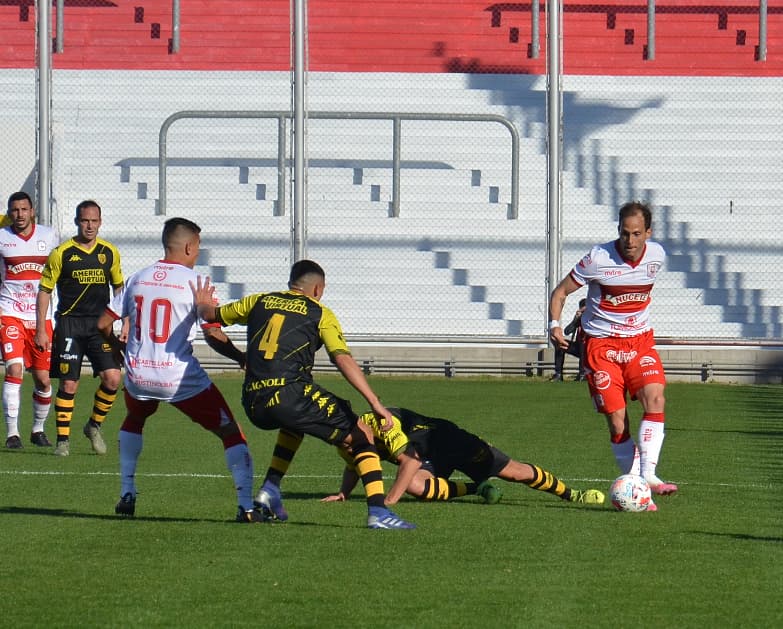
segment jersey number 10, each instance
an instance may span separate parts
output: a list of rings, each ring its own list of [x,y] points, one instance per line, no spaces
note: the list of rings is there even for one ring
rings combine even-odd
[[[172,305],[169,300],[162,298],[157,298],[150,301],[149,314],[149,338],[154,343],[163,343],[167,342],[170,336],[170,332]],[[134,332],[137,340],[141,341],[141,322],[143,310],[144,300],[143,296],[136,295],[134,298],[136,309]]]

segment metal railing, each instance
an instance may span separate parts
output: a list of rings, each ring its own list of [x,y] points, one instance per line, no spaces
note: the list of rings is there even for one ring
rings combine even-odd
[[[510,120],[500,115],[488,114],[389,113],[383,112],[336,112],[314,111],[307,114],[308,119],[353,120],[387,120],[393,122],[392,155],[392,187],[391,216],[398,217],[400,210],[400,188],[402,121],[487,122],[501,124],[511,133],[511,200],[508,206],[508,219],[518,219],[519,177],[519,148],[520,142],[518,130]],[[284,215],[286,208],[286,184],[285,180],[287,145],[287,121],[293,114],[288,111],[249,111],[211,110],[199,111],[192,110],[175,112],[162,123],[159,135],[158,188],[158,213],[165,216],[167,205],[168,133],[171,126],[180,119],[277,119],[277,143],[278,215]]]
[[[767,56],[768,0],[759,0],[758,6],[759,22],[759,41],[755,57],[756,61],[765,61]],[[646,60],[655,60],[655,19],[656,15],[655,0],[648,0],[646,9],[647,13],[647,39]],[[531,39],[529,47],[529,57],[538,59],[540,48],[539,23],[539,14],[540,6],[537,1],[530,4],[531,16]],[[170,52],[174,54],[180,52],[180,31],[181,15],[180,0],[172,0],[171,41]],[[65,0],[56,0],[55,4],[57,20],[54,53],[60,53],[64,52],[64,10]]]

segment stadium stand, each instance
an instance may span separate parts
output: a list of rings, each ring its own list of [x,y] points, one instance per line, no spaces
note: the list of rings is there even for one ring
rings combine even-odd
[[[328,301],[347,314],[346,327],[356,334],[430,334],[505,337],[542,335],[545,323],[546,231],[546,117],[544,61],[524,54],[530,23],[523,5],[449,1],[449,29],[441,21],[445,2],[347,2],[311,3],[309,102],[311,109],[499,114],[511,120],[521,133],[519,219],[509,220],[508,133],[471,124],[403,124],[400,216],[390,217],[391,187],[390,125],[374,121],[309,121],[308,253],[324,262],[328,273]],[[658,334],[675,337],[780,337],[782,280],[759,269],[758,255],[771,260],[776,245],[760,240],[750,221],[779,220],[781,117],[779,78],[783,62],[775,47],[783,42],[783,6],[770,2],[770,56],[766,64],[753,63],[754,1],[739,0],[723,10],[707,4],[699,14],[673,2],[659,5],[656,61],[644,60],[644,2],[564,3],[565,131],[562,264],[565,269],[577,260],[589,244],[613,237],[617,205],[631,197],[649,197],[657,208],[655,233],[671,253],[670,271],[655,295]],[[180,53],[172,53],[169,0],[91,0],[65,9],[65,49],[54,58],[55,152],[54,187],[61,230],[71,231],[70,209],[84,197],[98,197],[107,212],[104,234],[122,247],[128,272],[158,255],[161,222],[157,170],[158,132],[167,116],[184,109],[286,110],[290,105],[289,0],[183,2]],[[218,280],[222,299],[280,286],[291,260],[289,215],[280,215],[281,192],[278,188],[276,127],[272,121],[179,121],[170,131],[166,215],[186,214],[206,229],[201,269]],[[22,1],[0,5],[0,69],[3,102],[12,117],[30,111],[35,18]],[[380,299],[390,308],[383,314],[351,307],[354,301]],[[697,182],[700,172],[717,169],[732,176]],[[386,287],[372,296],[374,276]],[[435,319],[431,305],[450,316]],[[402,318],[394,304],[404,303],[407,314]]]

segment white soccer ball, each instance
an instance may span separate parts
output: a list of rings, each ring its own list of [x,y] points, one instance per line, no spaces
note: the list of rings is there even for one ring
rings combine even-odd
[[[646,511],[651,501],[651,490],[646,480],[642,476],[631,474],[626,474],[615,479],[610,488],[610,499],[616,510],[630,512],[639,512]]]

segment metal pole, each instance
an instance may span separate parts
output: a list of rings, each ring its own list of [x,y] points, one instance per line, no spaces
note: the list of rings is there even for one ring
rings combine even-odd
[[[655,0],[648,0],[647,15],[647,53],[646,60],[655,60],[655,55],[656,17]]]
[[[305,167],[305,95],[304,82],[306,61],[304,51],[305,29],[306,0],[295,0],[294,32],[295,38],[294,73],[294,197],[292,214],[293,228],[293,256],[295,261],[306,257],[306,211],[304,177]]]
[[[534,0],[531,4],[531,58],[539,59],[540,53],[540,13],[539,0]]]
[[[561,162],[562,130],[561,107],[562,90],[561,79],[561,43],[560,32],[561,0],[548,0],[548,30],[547,34],[548,68],[547,104],[548,120],[548,183],[547,187],[548,201],[548,294],[552,291],[560,280],[561,254]]]
[[[62,53],[64,49],[64,0],[57,0],[56,5],[56,15],[57,19],[56,26],[56,32],[55,53]]]
[[[177,53],[180,49],[180,0],[172,0],[172,32],[171,53]]]
[[[286,162],[288,150],[287,135],[287,119],[285,115],[278,116],[278,144],[277,167],[278,197],[276,211],[276,216],[284,216],[286,213],[287,200],[286,175]]]
[[[37,165],[38,169],[37,190],[37,204],[39,220],[44,224],[52,225],[51,190],[51,79],[51,2],[44,0],[38,0],[38,13],[37,17],[38,27],[38,52],[37,67],[38,71],[37,82],[38,91],[37,98],[38,112]]]
[[[400,180],[401,174],[401,120],[397,115],[393,121],[393,129],[392,186],[393,193],[391,213],[394,218],[399,217],[400,211],[400,196],[401,184]]]
[[[768,5],[767,0],[760,0],[759,5],[759,34],[758,57],[758,61],[766,61],[767,55],[767,29]]]

